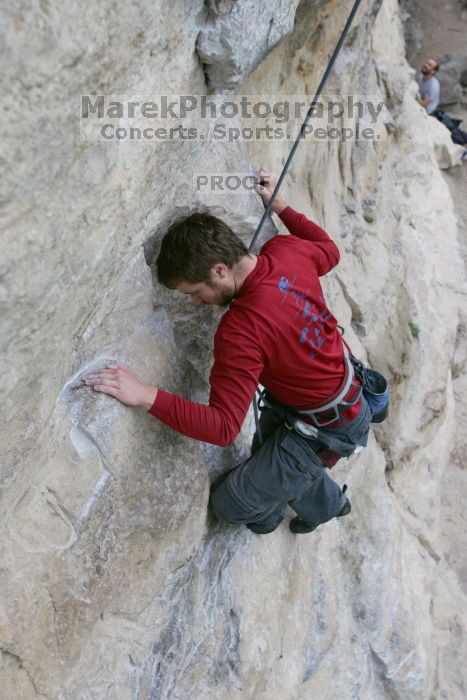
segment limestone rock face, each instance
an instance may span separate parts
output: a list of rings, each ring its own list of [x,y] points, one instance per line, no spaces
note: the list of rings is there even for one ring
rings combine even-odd
[[[152,267],[161,237],[175,216],[205,206],[223,218],[248,242],[264,209],[253,193],[196,191],[195,173],[250,173],[262,164],[279,173],[291,145],[287,140],[169,139],[156,142],[81,141],[78,117],[82,95],[206,95],[205,71],[214,91],[312,97],[348,12],[348,2],[209,2],[187,0],[169,7],[163,2],[66,4],[54,0],[32,6],[16,3],[4,11],[4,152],[2,196],[4,232],[1,268],[2,394],[0,510],[0,689],[6,700],[102,698],[119,699],[367,698],[371,700],[465,698],[465,516],[459,493],[465,482],[465,282],[452,201],[438,166],[428,118],[416,102],[413,75],[406,64],[397,2],[363,2],[329,85],[329,95],[366,96],[382,106],[380,139],[309,139],[301,145],[284,185],[283,197],[327,228],[341,250],[341,264],[323,281],[330,307],[343,325],[353,351],[387,374],[393,402],[388,420],[373,430],[366,451],[335,466],[332,477],[348,484],[353,512],[307,536],[292,536],[285,523],[263,538],[210,517],[207,507],[210,481],[248,455],[253,426],[250,414],[234,444],[225,450],[180,436],[145,413],[81,385],[80,377],[90,369],[121,361],[145,381],[199,401],[207,401],[213,335],[221,311],[190,306],[181,296],[157,286]],[[368,126],[372,115],[354,110],[336,119],[340,127]],[[271,221],[264,229],[263,242],[276,231]]]
[[[406,46],[406,53],[409,60],[419,51],[423,38],[423,33],[419,18],[420,8],[418,4],[418,0],[399,0],[400,12]]]
[[[467,55],[460,56],[453,54],[446,54],[440,58],[440,65],[442,65],[442,70],[439,77],[440,83],[441,105],[449,105],[464,101],[467,84]]]
[[[211,0],[208,4],[210,12],[207,24],[200,32],[197,43],[198,55],[204,64],[210,86],[215,90],[224,91],[236,90],[250,73],[273,48],[293,29],[295,12],[300,0],[277,0],[272,3],[255,2],[255,0],[230,0],[226,2]],[[315,0],[311,4],[318,4]]]

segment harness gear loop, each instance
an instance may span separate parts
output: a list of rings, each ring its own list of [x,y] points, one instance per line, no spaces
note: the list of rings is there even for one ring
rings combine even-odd
[[[343,344],[345,363],[345,375],[341,386],[332,398],[310,409],[304,410],[299,408],[298,413],[311,419],[314,425],[318,427],[325,427],[335,422],[340,419],[339,407],[346,409],[354,405],[360,399],[363,389],[360,378],[358,384],[354,381],[356,373],[354,373],[354,367],[347,347]]]
[[[290,430],[294,430],[299,434],[309,440],[313,440],[321,446],[330,450],[338,455],[347,457],[361,450],[353,444],[351,444],[328,432],[300,419],[300,413],[298,410],[281,403],[277,400],[264,389],[259,395],[259,400],[260,410],[269,409],[273,410],[283,421],[286,427]]]

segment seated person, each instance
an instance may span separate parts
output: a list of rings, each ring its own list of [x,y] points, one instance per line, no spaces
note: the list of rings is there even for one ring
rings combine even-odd
[[[439,69],[439,62],[435,59],[429,59],[422,65],[421,74],[418,79],[418,83],[420,96],[419,103],[426,109],[427,113],[431,115],[438,107],[440,95],[440,85],[438,80],[435,76]]]

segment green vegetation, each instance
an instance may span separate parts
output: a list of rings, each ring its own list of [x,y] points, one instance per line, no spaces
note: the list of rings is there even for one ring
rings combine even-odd
[[[414,338],[418,338],[421,331],[421,330],[418,324],[413,321],[410,321],[409,324],[410,331],[413,337]]]

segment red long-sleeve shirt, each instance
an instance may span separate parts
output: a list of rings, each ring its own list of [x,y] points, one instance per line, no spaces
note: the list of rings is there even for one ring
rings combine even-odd
[[[214,340],[214,363],[211,371],[209,405],[200,404],[160,389],[149,412],[172,428],[189,437],[222,446],[230,445],[239,432],[259,382],[278,400],[297,409],[308,409],[328,399],[337,392],[344,379],[345,369],[342,342],[335,317],[327,309],[319,278],[339,263],[339,249],[322,228],[288,206],[281,212],[280,217],[292,235],[277,235],[262,247],[255,267],[245,280],[238,295],[220,321]],[[340,422],[344,423],[358,415],[360,401],[347,411]]]

